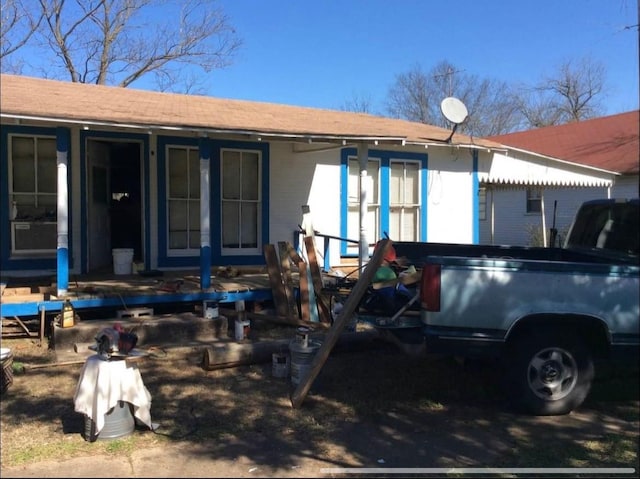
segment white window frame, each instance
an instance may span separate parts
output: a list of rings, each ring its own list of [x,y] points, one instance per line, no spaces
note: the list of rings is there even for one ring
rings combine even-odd
[[[421,195],[421,163],[415,160],[391,159],[389,167],[389,236],[392,240],[399,241],[419,241],[420,235],[420,229],[421,207],[420,201]],[[415,172],[416,191],[414,191],[415,197],[413,202],[407,199],[409,191],[407,187],[407,165],[412,165],[416,167]],[[402,168],[402,175],[400,188],[396,195],[394,191],[394,182],[393,173],[394,165],[400,165]],[[393,222],[393,214],[397,212],[400,216],[400,222],[399,231],[396,231]],[[412,234],[407,236],[407,222],[413,223],[411,227]],[[399,197],[399,201],[393,202],[395,197]]]
[[[478,190],[478,213],[480,221],[485,221],[487,218],[487,187],[481,186]]]
[[[46,256],[54,256],[57,248],[57,151],[56,136],[46,135],[10,134],[8,138],[8,174],[9,200],[7,205],[11,226],[11,255],[36,254],[42,254]],[[18,138],[34,140],[34,191],[15,191],[14,172],[14,141]],[[38,175],[39,171],[38,164],[39,158],[38,143],[41,140],[53,141],[54,147],[53,170],[51,175],[54,186],[54,192],[39,192]],[[17,230],[30,230],[32,226],[41,235],[43,226],[48,226],[47,229],[55,231],[51,248],[17,248],[16,243]],[[29,208],[33,211],[39,211],[43,209],[42,201],[45,197],[49,197],[50,203],[43,219],[21,218],[20,211]],[[18,213],[17,219],[13,219],[13,201],[16,201]],[[33,199],[33,204],[29,204],[29,198]]]
[[[526,187],[526,214],[533,215],[540,215],[542,211],[542,189],[538,187]]]
[[[201,234],[199,220],[200,222],[200,156],[198,147],[190,145],[180,145],[168,144],[165,151],[166,159],[165,165],[166,171],[166,212],[167,256],[175,257],[186,256],[199,255]],[[187,181],[186,189],[187,193],[187,197],[172,197],[171,180],[170,170],[171,166],[171,150],[181,150],[186,152],[187,160],[187,171],[186,175]],[[187,247],[183,248],[171,247],[171,202],[185,202],[187,211],[186,220]],[[196,159],[197,179],[193,182],[197,190],[197,195],[193,188],[190,180],[192,177],[190,158],[195,151]],[[198,223],[197,228],[189,223],[192,217],[197,218]],[[197,241],[197,246],[190,247],[194,234]],[[191,213],[192,208],[196,208],[196,213]]]
[[[220,152],[220,220],[221,224],[220,241],[222,255],[251,255],[262,254],[262,210],[264,206],[262,202],[262,180],[263,176],[262,167],[262,151],[253,149],[235,148],[222,148]],[[243,240],[243,221],[243,217],[238,217],[233,229],[237,232],[238,247],[225,246],[224,234],[229,233],[225,222],[229,220],[225,217],[224,208],[232,204],[239,205],[238,214],[242,215],[243,206],[248,206],[255,211],[255,223],[252,227],[255,235],[255,246],[249,247],[242,246]],[[239,198],[225,197],[225,174],[224,167],[226,154],[240,155],[239,186]],[[252,198],[242,197],[243,191],[242,165],[244,155],[250,155],[255,156],[257,170],[256,191]]]
[[[379,239],[378,237],[381,226],[381,217],[380,213],[381,205],[380,177],[381,165],[381,159],[369,157],[367,165],[367,179],[369,183],[367,186],[367,206],[366,229],[368,236],[368,243],[373,244]],[[348,180],[347,191],[347,237],[350,239],[359,240],[360,183],[360,170],[359,161],[356,156],[349,156],[347,163],[347,176]],[[359,254],[359,245],[351,243],[347,243],[347,254]],[[372,175],[373,168],[369,167],[375,165],[376,174]],[[355,215],[356,221],[352,220]],[[356,228],[355,233],[352,228]]]

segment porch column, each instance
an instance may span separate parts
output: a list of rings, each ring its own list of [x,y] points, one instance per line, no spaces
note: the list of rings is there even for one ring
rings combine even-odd
[[[544,190],[545,189],[541,188],[541,211],[542,235],[543,247],[547,247],[548,245],[547,241],[546,222],[545,204],[544,195]]]
[[[368,252],[369,248],[367,235],[366,220],[368,208],[367,187],[368,146],[364,141],[358,145],[358,157],[360,172],[360,192],[359,229],[360,233],[359,238],[359,271],[361,272],[363,267],[368,261]]]
[[[473,218],[472,223],[472,240],[473,244],[480,244],[480,221],[479,200],[480,184],[478,174],[478,149],[473,150],[473,159],[472,163],[473,167],[472,174],[472,187],[473,191],[472,214]]]
[[[68,157],[70,138],[70,134],[69,129],[60,127],[56,129],[56,138],[57,192],[57,296],[64,296],[68,293],[69,273],[69,257],[68,253],[69,245],[69,191]]]
[[[211,279],[210,275],[211,263],[210,230],[210,146],[208,138],[201,138],[199,142],[200,166],[200,229],[201,233],[200,268],[200,285],[201,289],[208,289],[211,284]]]

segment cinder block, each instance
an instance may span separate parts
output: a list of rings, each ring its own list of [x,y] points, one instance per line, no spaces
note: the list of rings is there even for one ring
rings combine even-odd
[[[119,319],[126,318],[138,317],[147,316],[153,316],[153,308],[135,308],[137,309],[121,310],[117,310],[117,316]]]

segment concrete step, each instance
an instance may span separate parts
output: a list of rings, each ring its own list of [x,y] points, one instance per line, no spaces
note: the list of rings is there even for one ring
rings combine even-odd
[[[63,328],[58,324],[53,324],[49,347],[55,351],[67,351],[74,350],[74,345],[81,345],[94,344],[96,335],[105,328],[113,328],[116,323],[120,324],[126,332],[133,332],[138,336],[137,347],[148,348],[157,344],[175,344],[204,343],[228,337],[228,320],[224,315],[214,319],[206,319],[191,313],[171,314],[173,315],[127,317],[96,320],[80,320],[71,327]]]

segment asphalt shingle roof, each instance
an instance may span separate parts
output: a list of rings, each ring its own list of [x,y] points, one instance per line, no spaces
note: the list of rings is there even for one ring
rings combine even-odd
[[[119,125],[125,124],[137,127],[177,128],[189,130],[202,130],[308,138],[371,139],[404,141],[411,143],[447,142],[451,130],[425,124],[358,113],[202,96],[159,92],[99,85],[68,82],[5,74],[0,75],[0,113],[4,116],[26,117]],[[500,144],[484,139],[455,134],[452,143],[499,149]]]
[[[640,111],[633,111],[560,125],[490,137],[489,139],[509,146],[576,163],[625,174],[638,174],[640,161]]]

